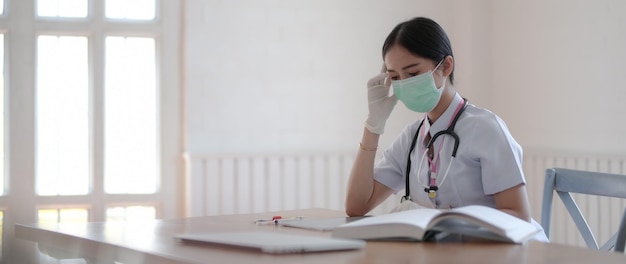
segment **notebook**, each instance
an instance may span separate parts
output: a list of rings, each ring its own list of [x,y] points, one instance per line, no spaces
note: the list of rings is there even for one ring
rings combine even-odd
[[[369,216],[359,216],[357,217],[340,217],[332,218],[310,219],[305,219],[294,221],[289,221],[279,222],[279,224],[283,226],[307,229],[319,231],[331,231],[335,228],[341,225],[364,218]]]
[[[174,237],[180,239],[184,242],[204,242],[204,243],[255,249],[265,253],[280,254],[317,252],[326,251],[349,250],[360,249],[365,246],[365,241],[359,240],[333,238],[279,233],[258,231],[260,232],[236,232],[214,233],[192,234],[181,234]]]

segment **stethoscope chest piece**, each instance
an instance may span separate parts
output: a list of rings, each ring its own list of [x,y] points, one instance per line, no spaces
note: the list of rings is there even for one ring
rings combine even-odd
[[[438,189],[438,186],[429,186],[429,187],[424,189],[425,191],[426,192],[427,192],[430,199],[435,199],[437,195],[436,193]]]

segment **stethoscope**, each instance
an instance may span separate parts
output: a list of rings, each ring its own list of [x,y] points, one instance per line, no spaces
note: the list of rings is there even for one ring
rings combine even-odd
[[[430,198],[433,199],[436,197],[436,192],[443,183],[446,178],[456,156],[456,155],[460,141],[459,137],[454,131],[456,123],[461,115],[467,107],[468,102],[465,98],[463,104],[454,117],[447,129],[438,132],[431,137],[421,158],[418,170],[418,182],[420,182],[420,172],[422,165],[422,163],[428,151],[433,145],[437,138],[443,135],[450,135],[454,140],[454,144],[450,162],[442,179],[437,186],[435,179],[436,177],[431,175],[428,187],[427,185],[421,184],[425,187],[424,191],[428,193]],[[410,179],[411,159],[411,155],[415,148],[419,132],[425,122],[427,122],[427,117],[425,117],[418,127],[412,140],[407,160],[405,183],[405,196],[402,197],[402,201],[411,200],[410,193]]]

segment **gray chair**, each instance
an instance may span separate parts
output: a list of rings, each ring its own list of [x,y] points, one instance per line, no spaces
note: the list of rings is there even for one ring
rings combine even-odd
[[[554,191],[558,194],[581,234],[588,248],[597,250],[610,251],[615,247],[616,251],[624,252],[624,241],[626,234],[626,211],[621,224],[620,230],[601,246],[599,246],[585,219],[573,198],[571,193],[579,193],[588,195],[592,195],[623,198],[626,199],[626,175],[604,173],[558,168],[551,168],[546,170],[546,174],[543,197],[541,224],[548,238],[550,237],[550,225],[552,210],[552,203]]]
[[[615,251],[618,252],[624,253],[626,244],[626,209],[623,214],[619,229],[617,234],[615,246]]]

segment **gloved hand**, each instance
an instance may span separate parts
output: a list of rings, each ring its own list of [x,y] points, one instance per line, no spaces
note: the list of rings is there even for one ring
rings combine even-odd
[[[397,102],[397,99],[395,95],[388,96],[391,84],[391,80],[388,77],[384,63],[380,74],[377,75],[370,79],[367,84],[368,92],[368,107],[369,111],[367,119],[365,122],[365,127],[371,132],[377,134],[383,134],[386,121],[390,115]]]

